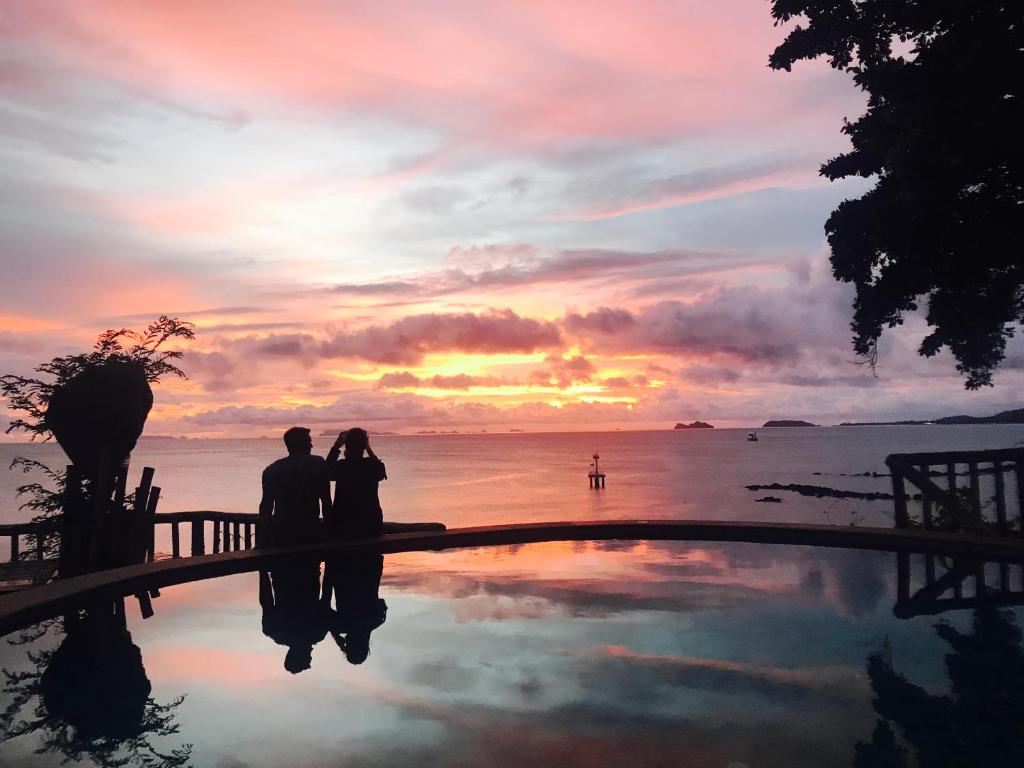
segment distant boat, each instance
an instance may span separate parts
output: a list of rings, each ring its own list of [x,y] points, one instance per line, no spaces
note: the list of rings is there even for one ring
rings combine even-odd
[[[748,432],[747,435],[747,441],[750,441],[755,442],[759,439],[756,432]]]

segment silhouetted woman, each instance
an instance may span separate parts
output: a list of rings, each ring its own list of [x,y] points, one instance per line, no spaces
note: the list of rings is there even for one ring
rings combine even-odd
[[[377,536],[382,533],[383,525],[382,511],[378,494],[378,484],[387,477],[384,463],[378,459],[370,447],[367,432],[360,428],[352,428],[340,434],[327,457],[328,477],[336,482],[332,513],[327,525],[332,535],[348,538],[360,538]],[[343,443],[344,459],[337,460]]]
[[[356,553],[326,560],[323,597],[324,604],[329,609],[332,593],[335,600],[336,616],[330,633],[349,663],[356,665],[363,663],[369,655],[371,633],[385,622],[387,615],[387,604],[379,595],[384,559],[382,554],[364,554]]]

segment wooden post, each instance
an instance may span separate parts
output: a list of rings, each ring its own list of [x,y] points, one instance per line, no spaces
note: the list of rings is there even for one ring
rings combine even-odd
[[[172,540],[172,558],[180,558],[180,541],[179,522],[174,521],[171,528]]]
[[[191,554],[192,556],[205,554],[205,521],[202,519],[193,519],[191,522]]]
[[[110,496],[111,470],[112,459],[109,446],[102,446],[98,460],[98,473],[93,488],[94,495],[93,504],[91,536],[88,557],[88,566],[93,569],[98,563],[104,530],[106,528],[107,510]]]
[[[972,502],[977,513],[980,519],[981,513],[981,506],[980,483],[979,470],[977,461],[972,461],[969,463],[970,483],[970,490]]]
[[[141,592],[136,595],[139,602],[140,610],[143,619],[147,619],[153,616],[154,613],[149,593],[147,592]]]
[[[1001,461],[992,461],[995,481],[995,499],[997,518],[997,528],[1000,535],[1007,535],[1008,531],[1007,516],[1005,496],[1005,485],[1003,473],[1003,466]]]
[[[231,538],[230,533],[231,521],[225,520],[223,524],[223,551],[227,552],[231,551]]]
[[[909,554],[906,552],[897,552],[897,597],[898,601],[904,601],[909,600],[910,568]]]
[[[36,560],[44,560],[44,534],[36,532],[35,538]]]
[[[931,530],[933,527],[932,508],[932,504],[930,499],[926,493],[922,492],[922,519],[926,530]],[[923,475],[928,476],[929,470],[928,465],[921,465],[920,469]]]
[[[1017,489],[1018,511],[1018,522],[1022,531],[1024,531],[1024,449],[1017,454],[1015,462],[1015,470]],[[1022,579],[1024,579],[1024,569],[1022,569]]]
[[[931,554],[925,554],[925,561],[926,583],[929,585],[933,584],[935,580],[935,556]]]
[[[985,564],[982,560],[975,563],[975,597],[982,597],[986,593],[985,568]]]
[[[20,548],[19,535],[17,533],[10,535],[11,543],[11,562],[14,562],[18,560],[20,556]]]
[[[161,491],[159,487],[153,486],[150,491],[148,497],[144,520],[144,530],[146,537],[146,548],[147,560],[151,562],[155,559],[155,515]]]
[[[909,518],[907,510],[906,494],[905,490],[904,479],[902,472],[898,467],[894,466],[891,469],[891,474],[893,489],[895,512],[895,523],[897,528],[904,529],[909,528]]]
[[[127,478],[130,462],[130,456],[126,456],[123,461],[117,475],[115,482],[114,497],[115,507],[119,510],[123,508],[126,491]]]
[[[81,521],[78,515],[82,491],[81,472],[73,465],[66,465],[64,492],[62,502],[62,511],[59,532],[59,572],[62,577],[78,570],[78,565],[74,565],[69,562],[73,552],[76,560],[80,557],[80,539]]]
[[[220,553],[220,539],[221,535],[220,530],[220,521],[216,518],[213,522],[213,553]]]
[[[956,469],[956,464],[952,462],[947,464],[947,483],[950,494],[956,497],[957,490]]]
[[[136,490],[134,509],[135,513],[138,514],[146,510],[148,503],[148,498],[155,471],[153,467],[144,467],[139,487]]]
[[[247,550],[252,548],[252,524],[247,521],[244,525],[244,545]]]

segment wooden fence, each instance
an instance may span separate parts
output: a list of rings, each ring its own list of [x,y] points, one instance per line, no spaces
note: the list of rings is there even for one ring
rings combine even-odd
[[[247,549],[254,547],[258,515],[212,511],[186,511],[153,514],[153,527],[169,526],[171,537],[171,557],[182,557],[182,528],[187,527],[188,555],[197,555]],[[45,540],[47,535],[57,534],[61,528],[58,520],[39,523],[0,524],[0,539],[8,539],[7,562],[24,561],[26,553],[31,552],[30,558],[38,560],[53,559],[46,556]],[[155,559],[153,554],[148,559]]]
[[[214,553],[250,549],[254,546],[258,514],[231,513],[218,511],[189,511],[183,512],[163,513],[156,515],[155,525],[169,525],[171,529],[171,556],[176,558],[181,556],[181,529],[184,524],[188,526],[189,555],[200,555],[208,553],[207,544],[209,540],[209,552]],[[207,540],[207,531],[211,534]]]
[[[1024,447],[986,451],[892,454],[885,461],[892,475],[896,528],[922,527],[929,530],[942,528],[1000,535],[1020,535],[1024,510]],[[917,489],[920,500],[919,517],[911,515],[908,502],[914,498],[907,493],[908,483]]]
[[[940,530],[1000,538],[1024,538],[1024,447],[998,450],[896,454],[887,457],[886,462],[892,474],[896,528],[907,529]],[[897,601],[894,612],[901,617],[935,613],[956,608],[972,608],[983,602],[998,605],[1018,605],[1024,603],[1024,569],[1016,563],[898,553],[897,558]]]

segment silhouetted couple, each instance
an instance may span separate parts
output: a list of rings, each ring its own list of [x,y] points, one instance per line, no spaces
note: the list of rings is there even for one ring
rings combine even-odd
[[[285,669],[294,674],[310,668],[313,647],[330,634],[350,664],[361,664],[370,653],[370,634],[386,620],[387,604],[378,596],[383,567],[383,556],[376,553],[352,553],[326,561],[322,592],[320,582],[319,562],[307,561],[288,563],[260,573],[259,598],[263,610],[262,623],[263,633],[277,643],[288,647],[284,663]],[[332,595],[336,606],[330,607]]]
[[[290,545],[317,542],[325,529],[328,536],[336,538],[362,538],[380,535],[384,529],[378,493],[378,482],[387,478],[385,466],[372,451],[366,430],[354,428],[340,433],[325,459],[312,455],[312,441],[309,428],[293,427],[283,434],[288,456],[274,462],[264,470],[262,479],[263,493],[259,509],[258,544]],[[330,484],[335,481],[335,495],[332,503]],[[340,458],[343,447],[345,458]],[[322,513],[324,524],[319,521]]]

